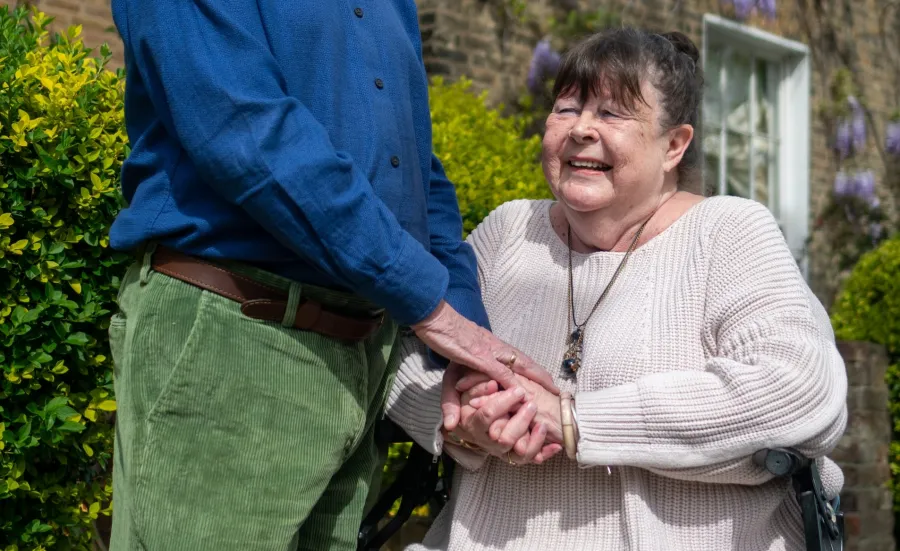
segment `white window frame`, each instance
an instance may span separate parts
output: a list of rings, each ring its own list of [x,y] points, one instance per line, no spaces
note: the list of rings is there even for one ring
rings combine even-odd
[[[810,98],[811,94],[810,77],[810,52],[808,46],[713,14],[705,14],[703,18],[703,60],[705,65],[707,48],[712,39],[726,40],[736,48],[750,52],[756,57],[780,64],[781,74],[775,86],[778,101],[776,126],[779,140],[776,196],[770,199],[777,207],[776,216],[780,223],[787,242],[803,273],[807,275],[806,241],[809,234],[810,218]]]

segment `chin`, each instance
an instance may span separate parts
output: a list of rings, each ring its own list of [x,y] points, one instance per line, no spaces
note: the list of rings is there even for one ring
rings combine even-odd
[[[579,212],[590,212],[605,208],[613,201],[615,195],[609,185],[595,185],[591,186],[575,185],[562,185],[559,190],[554,195],[570,209]]]

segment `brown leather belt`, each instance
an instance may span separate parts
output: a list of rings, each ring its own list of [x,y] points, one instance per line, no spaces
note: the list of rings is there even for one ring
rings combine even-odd
[[[250,318],[281,323],[288,305],[288,293],[230,271],[225,268],[159,245],[152,256],[152,269],[166,275],[240,303],[242,313]],[[300,299],[293,327],[297,329],[315,332],[333,338],[350,341],[361,341],[375,333],[383,324],[384,312],[373,316],[362,313],[358,315],[331,311],[320,303],[309,299]]]

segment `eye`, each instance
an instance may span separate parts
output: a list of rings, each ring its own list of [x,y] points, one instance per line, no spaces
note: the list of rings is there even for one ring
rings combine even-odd
[[[601,117],[607,118],[605,117],[619,118],[618,114],[609,110],[604,109],[603,111],[602,109],[600,113]]]

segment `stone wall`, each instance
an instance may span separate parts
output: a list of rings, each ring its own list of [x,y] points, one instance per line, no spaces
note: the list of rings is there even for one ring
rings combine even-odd
[[[887,408],[888,390],[884,379],[888,361],[884,347],[875,344],[856,342],[843,342],[838,345],[846,364],[849,384],[847,407],[849,416],[847,431],[831,457],[841,466],[845,477],[845,485],[841,497],[842,508],[845,512],[845,524],[848,537],[847,551],[894,551],[896,547],[894,539],[894,514],[892,508],[892,494],[886,485],[890,478],[888,455],[891,436],[891,424]]]

